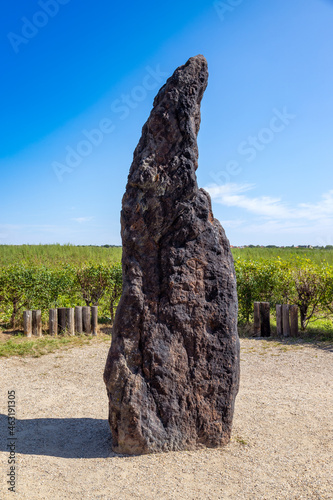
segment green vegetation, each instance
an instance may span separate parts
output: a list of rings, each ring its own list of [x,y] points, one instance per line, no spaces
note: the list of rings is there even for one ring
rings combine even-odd
[[[65,263],[52,266],[39,265],[23,263],[11,264],[0,268],[0,322],[8,324],[13,328],[21,326],[23,309],[42,309],[42,320],[47,323],[48,315],[48,309],[59,307],[73,307],[77,305],[99,305],[99,316],[113,319],[114,311],[122,291],[122,271],[120,262],[111,264],[101,263],[88,263],[74,265]]]
[[[248,441],[247,441],[241,437],[236,435],[233,439],[235,441],[240,444],[244,445],[248,445],[249,444]]]
[[[0,323],[14,327],[22,327],[22,313],[24,309],[41,309],[45,328],[47,330],[48,309],[55,307],[73,307],[77,305],[99,305],[99,320],[113,322],[114,313],[122,291],[121,247],[78,247],[71,245],[34,245],[12,246],[0,245]],[[308,334],[326,340],[333,340],[333,248],[315,249],[246,247],[232,249],[234,256],[238,290],[239,312],[239,322],[242,328],[253,320],[253,301],[268,301],[271,305],[273,324],[275,305],[283,303],[297,304],[300,311],[300,326],[303,338]]]
[[[0,343],[0,357],[21,356],[29,356],[38,357],[42,355],[54,352],[60,349],[66,349],[74,347],[79,347],[84,345],[88,345],[92,343],[105,342],[110,342],[110,335],[105,335],[97,337],[87,336],[80,336],[70,337],[64,336],[52,337],[47,335],[41,338],[33,339],[29,339],[25,338],[21,335],[17,336],[13,336],[7,340]]]
[[[121,261],[122,248],[118,246],[112,246],[106,245],[102,247],[94,246],[77,246],[68,244],[66,245],[55,244],[53,245],[0,245],[0,266],[12,264],[23,263],[35,265],[40,265],[53,266],[64,263],[71,264],[82,264],[86,262],[111,264]]]
[[[240,258],[246,260],[262,260],[279,259],[288,261],[297,257],[302,258],[310,259],[312,263],[319,264],[326,262],[330,265],[333,265],[333,247],[331,246],[312,248],[288,247],[283,248],[281,247],[267,247],[250,246],[242,248],[232,248],[232,253],[235,259]]]
[[[310,323],[319,319],[325,319],[331,322],[331,328],[333,333],[332,315],[333,309],[333,266],[329,265],[324,261],[320,264],[316,264],[309,259],[297,256],[286,261],[279,258],[267,260],[263,259],[257,260],[252,259],[246,260],[239,257],[235,259],[235,266],[237,281],[239,308],[239,320],[243,323],[248,323],[252,317],[253,311],[253,302],[258,301],[269,301],[274,311],[276,304],[297,304],[300,312],[300,327],[303,332]]]

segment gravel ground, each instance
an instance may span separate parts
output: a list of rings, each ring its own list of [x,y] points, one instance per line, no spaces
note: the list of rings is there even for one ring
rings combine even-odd
[[[0,451],[1,469],[0,498],[72,500],[109,499],[256,499],[333,499],[333,447],[332,442],[333,406],[333,347],[303,345],[291,346],[261,339],[241,339],[241,388],[237,397],[232,440],[224,449],[208,449],[131,457],[112,454],[107,417],[108,402],[102,377],[108,346],[102,343],[54,353],[38,358],[20,358],[0,359],[1,399],[1,434]],[[16,494],[7,491],[8,452],[6,448],[7,428],[7,393],[10,389],[16,391],[17,419]]]

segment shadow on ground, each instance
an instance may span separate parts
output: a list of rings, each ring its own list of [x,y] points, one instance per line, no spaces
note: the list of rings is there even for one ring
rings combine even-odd
[[[16,445],[15,452],[30,455],[45,455],[66,458],[104,458],[117,455],[112,452],[111,447],[111,435],[109,426],[107,420],[86,418],[43,418],[37,419],[16,420]],[[7,415],[0,414],[0,451],[9,452],[8,445],[10,438],[8,426],[8,419]]]
[[[110,335],[110,339],[111,338],[112,332],[112,328],[113,330],[112,326],[103,326],[105,327],[100,327],[100,331],[106,335]]]

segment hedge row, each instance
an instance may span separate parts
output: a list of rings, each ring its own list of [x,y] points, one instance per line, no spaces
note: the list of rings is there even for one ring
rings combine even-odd
[[[121,263],[107,264],[86,263],[82,265],[65,264],[56,268],[18,264],[7,266],[0,268],[0,320],[10,323],[14,328],[24,309],[43,309],[46,315],[49,308],[60,307],[73,307],[77,305],[100,305],[100,315],[109,317],[113,322],[114,312],[122,291],[122,278]],[[305,329],[310,320],[319,317],[330,317],[333,312],[333,267],[324,262],[318,266],[308,259],[296,257],[287,261],[278,259],[262,260],[247,260],[239,258],[234,261],[237,279],[239,308],[239,321],[248,323],[253,315],[253,301],[269,301],[273,307],[278,303],[298,304],[300,310],[301,328]]]
[[[20,264],[15,264],[0,268],[0,319],[15,328],[22,315],[22,311],[26,309],[42,309],[46,318],[49,308],[64,307],[74,307],[75,305],[100,306],[100,315],[109,317],[113,320],[115,308],[120,297],[122,289],[122,272],[120,262],[112,265],[94,263],[80,266],[66,264],[55,268],[44,266],[35,266]]]
[[[331,317],[333,310],[333,267],[324,262],[319,265],[314,263],[309,259],[296,257],[287,261],[282,261],[281,259],[256,261],[239,259],[234,260],[237,279],[239,310],[239,321],[248,322],[253,315],[253,301],[268,301],[273,307],[277,304],[295,304],[299,306],[301,322],[301,329],[304,330],[310,321],[320,317]]]

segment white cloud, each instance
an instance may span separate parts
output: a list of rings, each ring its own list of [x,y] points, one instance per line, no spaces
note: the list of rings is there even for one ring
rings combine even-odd
[[[235,219],[233,220],[223,220],[223,227],[225,228],[229,228],[231,229],[239,227],[243,225],[245,221],[246,220],[240,219]]]
[[[307,204],[305,203],[299,204],[299,211],[300,215],[310,218],[312,220],[327,218],[331,218],[333,215],[333,189],[322,195],[322,200],[315,204]]]
[[[232,231],[234,229],[242,234],[260,241],[267,236],[269,242],[273,241],[278,244],[283,239],[293,242],[296,236],[299,244],[311,244],[323,246],[332,244],[333,222],[333,190],[324,193],[319,201],[312,203],[303,202],[293,205],[286,203],[279,197],[262,196],[250,197],[247,193],[255,188],[255,184],[240,184],[230,183],[220,186],[216,184],[206,187],[212,198],[215,202],[228,207],[236,207],[244,210],[244,221],[240,218],[232,220],[222,221],[222,225]]]
[[[333,189],[322,195],[322,200],[316,203],[301,203],[293,207],[289,206],[279,198],[275,198],[268,196],[252,197],[242,194],[255,188],[255,184],[240,184],[230,183],[219,186],[215,184],[205,188],[210,194],[214,201],[226,206],[242,208],[251,213],[276,221],[283,220],[293,221],[303,219],[305,224],[308,221],[320,221],[320,225],[332,225],[333,221]]]
[[[251,190],[255,188],[255,184],[247,184],[227,183],[222,185],[212,184],[205,188],[210,194],[213,199],[220,195],[223,196],[230,196],[234,195]]]
[[[82,223],[89,222],[93,220],[95,218],[91,216],[87,217],[82,217],[74,218],[70,219],[81,224]]]

